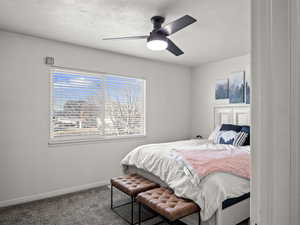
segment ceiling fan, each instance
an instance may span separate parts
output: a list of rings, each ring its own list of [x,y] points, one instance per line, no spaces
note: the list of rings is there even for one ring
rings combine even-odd
[[[155,16],[151,18],[151,22],[153,23],[153,29],[150,33],[149,35],[137,36],[123,37],[109,38],[105,38],[102,40],[125,40],[146,39],[147,41],[147,47],[152,50],[157,51],[164,50],[166,49],[172,53],[177,56],[184,54],[184,53],[180,48],[176,46],[174,42],[167,37],[182,29],[188,26],[197,21],[197,20],[192,17],[188,15],[186,15],[174,21],[163,26],[162,27],[163,22],[164,24],[165,18],[161,16]]]

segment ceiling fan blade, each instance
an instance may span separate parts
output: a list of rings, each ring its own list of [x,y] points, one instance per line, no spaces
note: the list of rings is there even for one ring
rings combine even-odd
[[[197,21],[197,20],[192,17],[188,15],[186,15],[164,26],[157,31],[161,31],[167,34],[168,35],[174,34],[176,32],[184,28]]]
[[[148,37],[148,35],[144,35],[142,36],[135,36],[123,37],[109,38],[104,38],[101,40],[132,40],[143,39],[147,39]]]
[[[167,50],[174,54],[174,55],[178,56],[184,54],[184,53],[180,48],[176,46],[174,42],[169,39],[167,39],[168,41],[168,45]]]

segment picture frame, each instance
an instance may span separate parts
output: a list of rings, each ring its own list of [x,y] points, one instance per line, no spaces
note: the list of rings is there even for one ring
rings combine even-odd
[[[220,79],[222,80],[218,80],[216,81],[215,92],[215,99],[217,100],[224,99],[228,99],[228,90],[229,86],[228,79]]]
[[[236,104],[245,103],[245,71],[241,71],[237,72],[232,72],[229,78],[229,103],[232,104]]]

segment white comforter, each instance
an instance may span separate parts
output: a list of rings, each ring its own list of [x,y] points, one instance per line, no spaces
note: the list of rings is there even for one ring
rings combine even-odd
[[[197,149],[201,150],[206,149],[227,149],[238,148],[231,145],[227,145],[213,144],[206,140],[190,140],[186,141],[181,141],[158,144],[154,144],[139,146],[128,154],[121,162],[123,166],[133,166],[147,171],[157,176],[171,188],[172,188],[177,196],[188,198],[196,202],[201,208],[201,216],[203,221],[210,219],[224,200],[240,196],[246,193],[250,192],[250,181],[246,179],[230,174],[222,173],[217,173],[211,174],[204,178],[199,177],[183,163],[179,160],[177,160],[173,150],[176,149]],[[239,147],[246,151],[250,151],[250,147]]]

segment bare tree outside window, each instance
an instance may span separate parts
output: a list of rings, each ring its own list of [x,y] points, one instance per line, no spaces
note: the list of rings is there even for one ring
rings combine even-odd
[[[111,122],[110,126],[107,126],[107,130],[106,132],[112,135],[123,135],[138,134],[142,133],[144,129],[143,112],[143,105],[141,104],[140,97],[135,95],[133,89],[126,87],[128,88],[124,88],[122,95],[122,99],[118,97],[114,99],[109,97],[108,103],[106,110],[107,116],[106,118]]]

